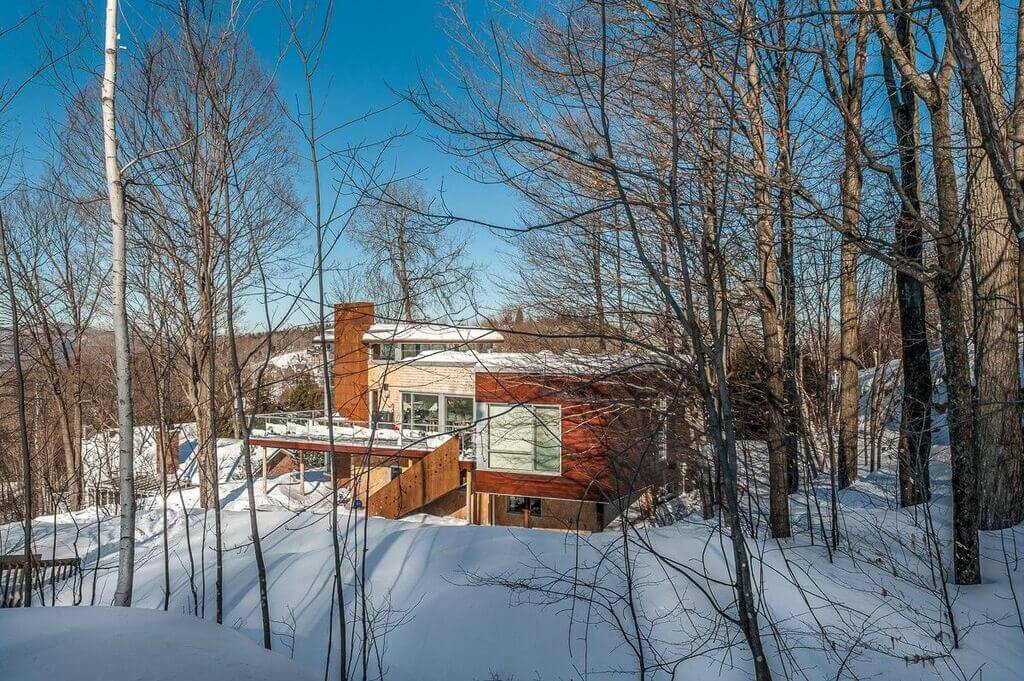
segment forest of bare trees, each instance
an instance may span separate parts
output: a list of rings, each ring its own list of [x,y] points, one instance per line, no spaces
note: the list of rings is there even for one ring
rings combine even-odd
[[[162,444],[179,423],[195,423],[200,505],[187,517],[188,581],[193,612],[230,624],[219,453],[227,438],[240,444],[248,556],[257,575],[261,645],[273,649],[285,613],[273,604],[277,563],[264,558],[269,526],[257,509],[259,467],[250,438],[254,414],[275,411],[334,411],[329,348],[321,341],[305,374],[282,378],[272,370],[274,357],[329,336],[333,303],[373,299],[384,318],[398,322],[475,323],[507,333],[511,350],[587,357],[628,356],[658,377],[640,388],[656,407],[627,449],[651,457],[684,421],[698,424],[700,447],[666,466],[665,484],[639,519],[625,513],[601,558],[575,575],[539,563],[528,578],[464,570],[468,586],[499,586],[553,606],[576,598],[599,610],[628,646],[638,678],[670,678],[687,657],[741,647],[746,675],[759,680],[798,676],[781,615],[767,605],[767,548],[819,543],[828,563],[859,550],[845,513],[859,483],[893,473],[886,500],[915,519],[912,554],[928,568],[943,652],[928,659],[952,660],[971,626],[956,616],[958,595],[1017,568],[1016,543],[986,563],[982,539],[1024,522],[1024,444],[1020,338],[1024,300],[1024,11],[989,0],[919,3],[902,0],[492,0],[483,19],[474,3],[440,3],[436,11],[450,50],[446,63],[423,69],[352,119],[323,104],[333,87],[332,35],[347,9],[331,0],[265,3],[195,0],[109,1],[73,22],[65,45],[40,47],[37,67],[0,88],[0,115],[17,102],[28,82],[46,89],[54,107],[39,165],[23,163],[25,140],[7,127],[0,138],[0,364],[0,520],[30,537],[37,515],[82,512],[98,502],[83,473],[83,442],[97,433],[118,430],[118,558],[98,556],[118,577],[107,603],[132,607],[138,530],[134,451],[139,426],[152,426]],[[375,600],[367,523],[355,530],[336,485],[331,489],[329,579],[318,598],[330,603],[326,671],[341,679],[387,677],[382,642],[414,604]],[[636,600],[650,576],[633,572],[640,563],[707,589],[710,634],[680,653],[654,633],[656,616]],[[408,131],[349,132],[395,109],[465,177],[503,189],[509,206],[467,209],[443,186],[395,165]],[[697,569],[664,552],[647,532],[682,499],[719,542],[725,572]],[[831,604],[850,629],[819,631],[839,679],[871,620],[851,604]],[[162,471],[163,609],[172,609],[172,573],[187,562],[170,558],[168,502],[185,483]],[[29,10],[0,31],[0,50],[14,33],[42,20]],[[256,15],[277,27],[273,45],[253,41]],[[626,586],[602,589],[607,562]],[[947,489],[932,476],[948,469],[950,503],[934,503]],[[1016,593],[1007,627],[1024,628]],[[337,480],[338,457],[327,456],[324,476]],[[31,542],[20,542],[26,566],[34,560]],[[32,587],[26,579],[22,603],[32,605]],[[876,533],[903,539],[894,525]]]

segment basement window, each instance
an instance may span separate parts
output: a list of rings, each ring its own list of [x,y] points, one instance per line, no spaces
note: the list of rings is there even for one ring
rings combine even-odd
[[[528,509],[531,517],[542,517],[542,500],[538,498],[519,496],[509,496],[507,499],[507,512],[510,514],[522,514]]]
[[[389,480],[393,480],[401,475],[402,471],[402,466],[389,466],[390,476]]]

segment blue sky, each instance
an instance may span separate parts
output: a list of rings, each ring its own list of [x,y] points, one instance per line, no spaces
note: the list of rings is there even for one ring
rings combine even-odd
[[[401,91],[418,83],[418,71],[441,78],[452,44],[442,25],[447,12],[441,0],[391,0],[387,2],[343,0],[337,3],[319,86],[325,104],[321,126],[339,123],[396,100],[390,88]],[[517,215],[516,199],[505,189],[472,181],[459,172],[470,169],[442,151],[429,139],[435,133],[410,106],[403,104],[345,133],[352,141],[377,139],[399,130],[413,130],[397,144],[387,159],[399,175],[417,174],[428,191],[444,187],[446,201],[453,212],[503,224],[514,223]],[[34,24],[0,41],[0,48],[10,80],[38,64],[40,35],[78,31],[78,17],[86,17],[95,27],[97,41],[102,32],[103,0],[46,0]],[[29,172],[47,153],[46,137],[61,117],[58,94],[42,82],[26,90],[6,117],[7,135],[16,137],[24,152]],[[285,29],[275,0],[249,2],[247,6],[257,8],[246,26],[253,43],[270,68],[285,41]],[[470,256],[500,277],[505,268],[504,258],[496,256],[504,242],[479,228],[466,228],[472,235]],[[140,31],[153,11],[147,0],[122,0],[124,19],[121,41],[132,34],[132,21]],[[294,59],[287,59],[276,68],[281,95],[298,94],[303,84]],[[13,2],[0,7],[0,25],[8,25],[25,11],[29,3]],[[86,57],[91,49],[96,54],[95,67],[99,69],[101,57],[98,43],[91,43],[82,50]],[[484,11],[482,2],[473,4],[474,11]],[[338,146],[350,140],[336,139]]]

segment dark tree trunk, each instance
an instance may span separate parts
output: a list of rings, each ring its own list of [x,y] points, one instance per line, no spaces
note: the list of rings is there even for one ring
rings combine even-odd
[[[931,445],[931,407],[932,385],[929,350],[925,325],[925,304],[923,284],[902,270],[896,270],[897,303],[900,319],[903,385],[898,463],[900,505],[907,506],[927,501],[930,496],[929,473],[928,467]],[[910,82],[895,73],[891,57],[883,49],[883,67],[893,121],[900,164],[901,210],[895,224],[895,242],[897,254],[905,264],[917,267],[922,265],[923,230],[920,217],[917,97]],[[900,47],[912,62],[914,56],[913,26],[907,14],[901,12],[896,19],[896,32]]]
[[[977,584],[981,581],[978,538],[978,462],[966,327],[966,316],[961,278],[965,261],[958,219],[959,204],[950,128],[948,94],[941,90],[930,108],[933,145],[933,164],[936,181],[938,210],[938,236],[936,243],[939,268],[935,291],[940,316],[945,378],[947,393],[947,421],[949,430],[953,500],[954,544],[953,556],[956,584]]]
[[[786,50],[787,38],[786,1],[780,0],[777,11],[779,17],[777,42],[780,48],[776,63],[776,70],[777,158],[779,191],[778,204],[780,226],[779,273],[781,299],[780,304],[783,332],[783,385],[785,426],[783,444],[787,466],[787,489],[791,494],[797,490],[799,483],[800,453],[799,448],[800,437],[803,432],[799,389],[797,381],[799,359],[796,334],[796,283],[794,261],[794,232],[793,191],[791,185],[792,160],[790,154],[790,116],[789,83],[790,67]]]

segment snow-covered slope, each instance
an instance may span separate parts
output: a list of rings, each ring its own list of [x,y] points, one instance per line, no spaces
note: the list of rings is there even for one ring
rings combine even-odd
[[[719,609],[733,615],[729,544],[713,524],[692,517],[669,527],[640,529],[629,541],[633,598],[626,586],[622,538],[616,531],[583,537],[547,531],[450,525],[426,518],[390,522],[342,511],[346,608],[350,625],[357,603],[352,566],[360,564],[366,529],[367,602],[372,618],[369,675],[398,681],[504,679],[638,678],[641,652],[648,678],[751,679],[753,665],[738,629],[718,615]],[[1024,568],[1019,568],[1014,546],[1024,545],[1024,529],[983,535],[985,584],[973,588],[948,587],[962,647],[953,650],[944,602],[940,567],[949,563],[948,545],[942,545],[942,562],[936,561],[924,529],[931,522],[941,539],[949,536],[949,491],[944,449],[936,448],[935,497],[928,516],[923,509],[898,510],[893,506],[895,479],[890,471],[876,472],[841,494],[841,546],[832,555],[823,543],[821,521],[830,517],[824,481],[791,498],[795,537],[780,543],[766,538],[763,517],[756,518],[757,536],[749,542],[760,599],[761,625],[777,678],[969,679],[1016,680],[1024,663],[1024,631],[1017,622],[1015,594],[1024,594]],[[311,471],[307,497],[298,496],[293,476],[272,479],[266,495],[258,482],[256,504],[267,564],[275,649],[322,676],[331,633],[332,553],[326,488]],[[118,518],[87,509],[72,515],[43,518],[35,525],[34,548],[45,555],[81,555],[86,569],[77,596],[67,583],[56,601],[109,604],[115,587]],[[194,489],[168,503],[170,612],[214,618],[213,518],[195,507]],[[261,641],[260,613],[244,485],[231,482],[222,485],[224,537],[224,622],[254,642]],[[159,609],[163,604],[162,507],[139,514],[135,607]],[[18,526],[0,526],[0,553],[17,553],[22,540]],[[361,626],[352,635],[358,650]]]
[[[140,608],[80,607],[72,608],[0,609],[0,676],[13,680],[83,681],[87,680],[128,681],[311,681],[318,676],[283,655],[267,651],[231,629],[191,617]]]

